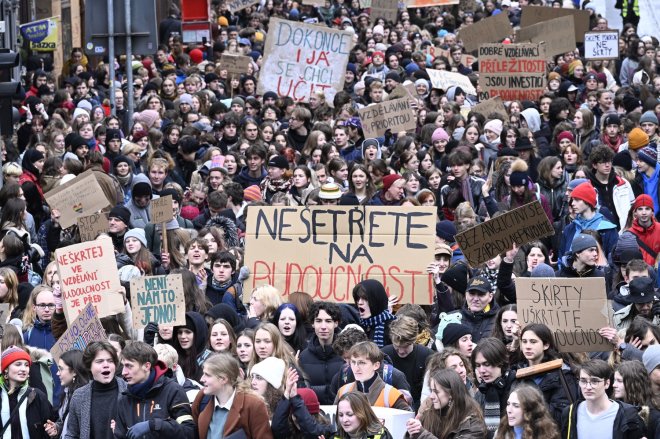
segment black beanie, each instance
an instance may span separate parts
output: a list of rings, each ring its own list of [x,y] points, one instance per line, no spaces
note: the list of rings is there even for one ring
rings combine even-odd
[[[87,145],[87,141],[83,137],[76,133],[69,133],[65,138],[65,147],[71,151],[75,151],[79,146]]]
[[[159,196],[162,197],[169,195],[171,195],[173,199],[174,200],[181,204],[182,200],[182,198],[178,191],[172,188],[168,188],[160,191]]]
[[[462,294],[466,294],[468,283],[468,267],[463,263],[458,262],[447,270],[441,277],[441,281],[448,285],[455,291]]]
[[[122,206],[116,206],[111,209],[108,215],[109,218],[117,218],[121,220],[127,227],[130,223],[130,219],[131,213],[126,207]]]
[[[149,183],[145,182],[137,182],[133,187],[132,192],[132,196],[133,198],[143,196],[148,196],[152,197],[153,193],[152,194],[152,189]]]
[[[117,168],[115,167],[120,163],[125,163],[132,169],[134,165],[133,161],[126,156],[124,155],[118,155],[113,161],[113,168]]]
[[[442,342],[444,346],[454,345],[458,340],[462,337],[471,333],[470,329],[465,325],[461,323],[452,323],[447,325],[444,329],[442,336]]]

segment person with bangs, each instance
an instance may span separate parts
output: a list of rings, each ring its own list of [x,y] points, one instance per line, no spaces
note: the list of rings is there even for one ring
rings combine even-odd
[[[501,419],[499,427],[496,434],[495,439],[529,439],[533,438],[556,439],[560,438],[559,431],[548,410],[544,403],[542,394],[538,389],[529,385],[522,384],[516,386],[509,396],[505,415]]]
[[[304,322],[297,307],[290,303],[285,303],[280,305],[273,316],[271,323],[277,326],[284,339],[295,352],[302,352],[307,346],[307,334]]]

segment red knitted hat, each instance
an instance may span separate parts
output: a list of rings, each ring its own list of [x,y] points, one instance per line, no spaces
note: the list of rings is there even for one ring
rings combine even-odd
[[[203,53],[199,48],[198,50],[197,48],[190,51],[189,54],[190,59],[194,64],[198,64],[202,62],[203,60]]]
[[[571,198],[582,200],[591,206],[596,208],[597,202],[597,197],[596,190],[590,182],[585,182],[577,186],[571,193]]]
[[[260,201],[262,200],[262,196],[260,188],[256,185],[252,185],[244,189],[244,200],[248,202],[253,201]]]
[[[320,413],[320,406],[318,398],[316,394],[313,390],[306,388],[298,388],[297,391],[298,394],[302,399],[308,411],[312,415]]]
[[[387,192],[394,182],[398,180],[404,178],[400,175],[398,174],[389,174],[383,178],[383,192]]]
[[[561,140],[566,139],[568,139],[571,143],[575,143],[575,139],[573,135],[570,131],[562,131],[556,136],[557,143],[561,142]]]
[[[19,347],[12,345],[3,351],[0,360],[3,373],[13,362],[21,360],[26,360],[30,366],[32,362],[30,355],[23,349]]]
[[[633,211],[640,207],[649,207],[654,210],[654,204],[652,198],[647,194],[642,194],[637,197],[634,202],[633,207]]]

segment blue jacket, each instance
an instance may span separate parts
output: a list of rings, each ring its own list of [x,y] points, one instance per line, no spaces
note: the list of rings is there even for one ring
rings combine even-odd
[[[595,226],[596,231],[599,233],[601,240],[604,254],[609,256],[617,245],[619,235],[617,231],[617,226],[603,217]],[[568,254],[571,249],[573,239],[578,231],[578,227],[574,220],[564,228],[561,240],[559,251],[558,266],[563,266],[562,257]]]
[[[35,319],[34,326],[23,333],[24,344],[45,350],[50,352],[55,343],[55,339],[52,333],[50,321],[46,322],[42,322],[38,319]],[[51,374],[53,378],[53,401],[60,401],[62,392],[60,378],[59,380],[57,364],[53,361],[50,367]]]

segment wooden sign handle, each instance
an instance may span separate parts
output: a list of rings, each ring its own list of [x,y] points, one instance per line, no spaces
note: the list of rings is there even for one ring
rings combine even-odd
[[[161,253],[166,252],[168,252],[167,240],[166,227],[167,223],[165,222],[163,223],[162,224],[162,230],[161,228],[162,236],[161,249]]]
[[[536,365],[516,370],[516,379],[524,378],[554,370],[562,367],[563,363],[562,358],[543,363]]]

